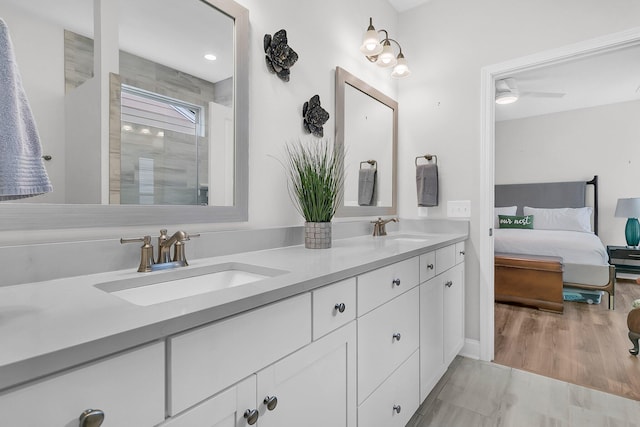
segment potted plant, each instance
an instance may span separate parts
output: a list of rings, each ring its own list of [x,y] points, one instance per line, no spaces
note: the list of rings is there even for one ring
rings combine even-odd
[[[328,140],[317,140],[301,140],[286,145],[286,159],[284,164],[288,177],[288,186],[289,194],[295,207],[305,220],[305,247],[316,249],[331,248],[331,221],[342,199],[344,179],[343,158],[342,151],[334,149]]]

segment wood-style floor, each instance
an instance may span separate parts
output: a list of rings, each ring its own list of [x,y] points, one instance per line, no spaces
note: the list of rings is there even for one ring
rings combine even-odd
[[[615,311],[608,310],[604,294],[602,303],[595,305],[564,301],[564,314],[556,314],[518,306],[495,303],[495,363],[531,372],[583,386],[640,401],[640,358],[629,354],[628,349],[632,347],[627,335],[626,317],[633,300],[640,298],[640,286],[634,282],[619,280],[616,284]]]

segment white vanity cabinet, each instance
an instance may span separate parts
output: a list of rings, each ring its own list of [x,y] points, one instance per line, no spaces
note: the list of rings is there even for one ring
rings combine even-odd
[[[259,427],[284,427],[291,426],[320,427],[356,427],[355,377],[356,349],[356,332],[355,321],[346,325],[257,373],[258,393]],[[274,398],[277,404],[273,407]]]
[[[107,358],[27,385],[0,396],[0,426],[34,426],[60,427],[79,426],[79,416],[87,409],[101,410],[105,415],[102,427],[141,426],[153,426],[163,421],[165,404],[164,347],[161,342]]]
[[[174,415],[204,400],[257,371],[311,342],[311,295],[306,293],[253,310],[168,338],[167,345],[170,356],[168,362],[169,384],[169,415]]]
[[[420,304],[420,397],[421,401],[425,399],[464,345],[464,241],[437,250],[431,253],[421,255],[420,260],[421,267]],[[422,275],[423,271],[432,271],[425,266],[435,261],[436,276]]]
[[[373,427],[404,426],[419,406],[419,365],[418,361],[419,333],[419,259],[416,257],[358,276],[358,405],[358,426],[363,427]]]

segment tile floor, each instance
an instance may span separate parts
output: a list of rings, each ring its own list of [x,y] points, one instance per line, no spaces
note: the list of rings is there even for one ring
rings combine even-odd
[[[457,357],[447,372],[405,427],[640,427],[640,402],[575,385],[542,376],[492,363]]]

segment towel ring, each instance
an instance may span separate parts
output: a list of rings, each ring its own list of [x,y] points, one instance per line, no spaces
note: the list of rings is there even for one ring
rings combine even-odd
[[[416,157],[415,160],[415,165],[418,166],[418,160],[423,158],[427,160],[427,162],[434,160],[434,161],[437,166],[437,155],[427,154],[425,155]]]
[[[368,161],[364,161],[360,162],[360,169],[362,169],[363,164],[368,164],[372,166],[370,167],[377,169],[377,161],[373,160],[366,160]]]

